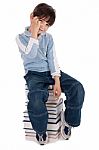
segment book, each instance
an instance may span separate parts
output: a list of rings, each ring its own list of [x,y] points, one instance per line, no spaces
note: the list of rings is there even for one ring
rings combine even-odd
[[[50,130],[52,129],[49,130],[48,128],[47,131],[50,135],[56,135],[59,131],[60,133],[60,128],[61,128],[60,126],[58,130],[54,129]],[[32,129],[34,128],[23,128],[25,129],[25,133],[30,133],[35,134],[36,132]]]
[[[54,133],[54,134],[49,132],[50,131],[47,131],[48,133],[48,137],[54,138],[58,138],[57,137],[59,133],[59,132]],[[29,130],[29,133],[26,129],[25,134],[25,135],[30,136],[36,136],[36,133],[32,131],[31,133]]]
[[[60,133],[58,133],[57,137],[52,137],[48,135],[48,143],[52,143],[58,141],[60,138]],[[37,142],[36,136],[34,135],[30,135],[26,134],[25,137],[26,140],[31,141]]]

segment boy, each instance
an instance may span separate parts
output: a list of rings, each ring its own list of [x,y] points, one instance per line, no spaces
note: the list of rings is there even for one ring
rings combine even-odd
[[[69,138],[71,134],[71,127],[76,127],[80,125],[81,117],[81,109],[83,104],[84,98],[84,89],[81,83],[75,79],[60,70],[58,64],[54,47],[54,44],[52,36],[45,31],[47,31],[49,27],[53,25],[55,20],[55,11],[52,7],[47,4],[43,3],[39,3],[41,4],[38,4],[30,15],[30,26],[26,28],[24,33],[18,35],[16,39],[23,62],[25,70],[25,74],[26,73],[24,77],[26,81],[29,90],[28,97],[29,101],[27,107],[30,120],[34,130],[36,131],[36,137],[38,142],[42,145],[47,143],[48,139],[47,129],[48,115],[47,109],[45,104],[47,100],[49,95],[48,90],[49,85],[53,85],[53,89],[54,95],[58,98],[61,94],[62,91],[65,95],[67,99],[64,101],[66,108],[64,112],[62,120],[63,124],[61,129],[61,133],[64,139],[69,139]]]

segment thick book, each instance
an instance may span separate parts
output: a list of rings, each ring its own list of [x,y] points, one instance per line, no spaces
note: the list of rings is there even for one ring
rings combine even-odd
[[[53,138],[57,138],[58,135],[60,131],[57,130],[57,132],[52,131],[48,131],[47,129],[48,135],[48,136]],[[31,136],[31,135],[35,136],[36,134],[34,130],[25,130],[25,135]]]
[[[61,135],[62,134],[58,133],[57,137],[53,137],[49,135],[48,136],[48,143],[52,143],[58,141],[60,139]],[[25,137],[25,139],[29,141],[33,141],[37,142],[37,140],[35,135],[30,135],[26,134]]]

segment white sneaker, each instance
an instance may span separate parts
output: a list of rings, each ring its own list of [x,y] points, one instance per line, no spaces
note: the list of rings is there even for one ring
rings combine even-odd
[[[71,134],[71,129],[72,127],[66,123],[64,116],[64,111],[62,111],[61,116],[61,124],[62,122],[61,127],[61,134],[64,139],[67,140],[70,138]]]
[[[45,133],[41,135],[40,135],[36,133],[36,138],[38,142],[40,145],[44,145],[48,143],[48,133],[47,132]]]

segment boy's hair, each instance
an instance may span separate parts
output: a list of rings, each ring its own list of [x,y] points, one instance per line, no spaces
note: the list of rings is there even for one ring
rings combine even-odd
[[[39,4],[34,8],[33,13],[34,18],[36,16],[40,18],[38,19],[42,19],[46,20],[46,22],[50,25],[48,26],[52,26],[54,24],[56,16],[55,11],[51,6],[45,3],[41,3]]]

